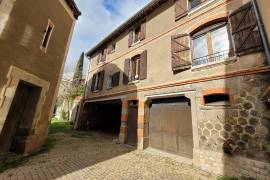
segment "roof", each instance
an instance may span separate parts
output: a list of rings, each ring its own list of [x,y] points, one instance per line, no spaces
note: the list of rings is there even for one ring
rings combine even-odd
[[[134,15],[121,25],[118,27],[111,33],[106,37],[99,43],[89,51],[88,51],[86,55],[89,57],[92,55],[101,48],[105,46],[112,40],[118,36],[123,32],[133,26],[134,23],[141,19],[145,17],[156,9],[162,4],[168,1],[169,0],[151,0],[151,2],[149,3]]]
[[[74,16],[77,20],[78,18],[81,14],[81,13],[78,8],[75,2],[73,1],[75,0],[65,0],[66,2],[73,12],[73,13]]]

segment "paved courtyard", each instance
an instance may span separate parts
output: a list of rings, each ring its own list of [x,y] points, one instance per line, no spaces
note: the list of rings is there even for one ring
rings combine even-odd
[[[55,147],[48,152],[34,157],[20,166],[14,169],[10,169],[1,174],[0,175],[0,180],[13,179],[19,180],[23,179],[27,180],[52,179],[69,179],[73,180],[77,179],[106,180],[125,180],[123,179],[136,180],[164,180],[168,179],[175,180],[181,179],[185,180],[198,179],[213,179],[207,173],[194,169],[187,165],[182,164],[171,159],[152,154],[148,152],[135,150],[131,147],[124,145],[113,143],[113,137],[99,133],[93,133],[93,135],[86,137],[75,136],[68,133],[56,133],[49,136],[57,141],[56,142]]]

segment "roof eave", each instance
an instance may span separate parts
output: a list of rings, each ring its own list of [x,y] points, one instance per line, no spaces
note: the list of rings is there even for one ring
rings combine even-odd
[[[149,3],[134,15],[117,28],[94,47],[86,53],[86,56],[89,57],[93,55],[99,49],[103,46],[104,46],[110,41],[123,32],[132,26],[134,22],[142,18],[143,18],[153,11],[155,9],[168,0],[153,0]]]

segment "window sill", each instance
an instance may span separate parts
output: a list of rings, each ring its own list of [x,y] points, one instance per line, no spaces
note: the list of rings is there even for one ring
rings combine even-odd
[[[139,80],[135,80],[130,82],[129,81],[128,85],[132,85],[137,84],[141,81]]]
[[[200,109],[203,110],[211,110],[226,109],[238,109],[238,107],[229,105],[211,105],[213,106],[209,105],[204,105],[206,106],[201,106]]]
[[[91,92],[96,93],[100,92],[100,90],[99,90],[95,90]]]
[[[213,4],[215,4],[213,3],[219,1],[217,0],[210,0],[208,1],[204,3],[203,3],[197,7],[196,7],[192,9],[191,8],[188,14],[189,17],[197,13],[203,9],[207,8],[208,7]]]
[[[132,47],[138,45],[141,41],[140,40],[136,42],[135,42],[130,46]]]
[[[227,58],[224,60],[222,60],[214,62],[208,62],[210,63],[194,66],[192,66],[191,71],[197,71],[209,69],[215,67],[229,64],[233,63],[237,61],[237,57],[235,56]]]

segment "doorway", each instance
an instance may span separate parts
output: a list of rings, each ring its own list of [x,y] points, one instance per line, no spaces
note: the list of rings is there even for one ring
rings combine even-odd
[[[12,152],[17,153],[24,153],[26,140],[29,135],[30,135],[38,102],[39,101],[42,88],[26,82],[21,80],[18,85],[12,102],[2,131],[0,135],[0,153]]]
[[[152,100],[152,103],[150,104],[149,135],[149,143],[150,147],[171,153],[179,155],[184,157],[191,158],[193,157],[193,141],[192,124],[191,109],[190,100],[184,97],[176,97],[178,98],[158,99]]]
[[[137,145],[137,128],[138,110],[138,102],[137,100],[135,101],[130,101],[129,104],[128,112],[127,129],[127,144],[131,145],[136,147]]]

